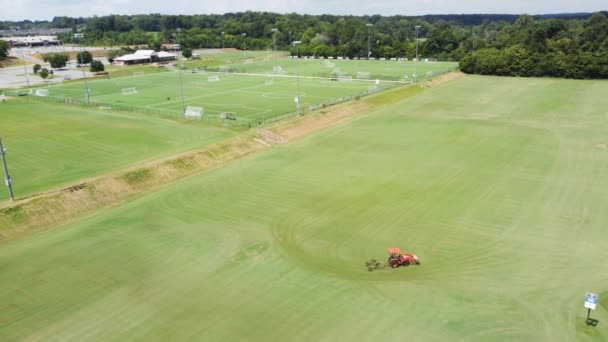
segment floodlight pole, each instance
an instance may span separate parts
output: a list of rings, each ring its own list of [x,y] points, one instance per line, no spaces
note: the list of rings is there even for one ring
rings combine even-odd
[[[476,38],[476,33],[474,32],[472,33],[473,39],[473,43],[472,41],[473,47],[473,51],[472,49],[473,54],[475,52]]]
[[[8,188],[11,201],[15,200],[14,199],[14,196],[12,186],[12,182],[8,169],[5,154],[5,150],[2,144],[1,137],[0,140],[0,155],[3,163],[5,178],[5,183]]]
[[[245,42],[245,38],[247,34],[248,33],[244,33],[244,31],[241,35],[243,39],[243,52],[245,57],[246,55],[245,51],[246,47]]]
[[[222,31],[221,33],[222,39],[222,49],[224,49],[224,40],[225,32]]]
[[[276,74],[278,70],[278,66],[276,46],[276,38],[275,33],[279,31],[278,30],[277,28],[272,28],[271,31],[273,33],[274,51],[274,55],[275,63],[274,73]]]
[[[87,82],[86,78],[86,74],[83,62],[83,57],[81,45],[81,38],[83,38],[84,34],[82,33],[73,34],[75,38],[78,38],[79,52],[80,61],[79,63],[82,69],[85,87],[85,94],[86,104],[89,105],[90,103],[90,93]],[[77,63],[78,61],[78,54],[77,56]]]
[[[418,34],[419,30],[421,27],[420,25],[416,25],[415,27],[416,33],[416,55],[415,68],[414,81],[416,84],[417,80],[417,76],[418,56],[418,42],[419,38]]]
[[[21,49],[21,53],[23,62],[24,74],[25,74],[27,87],[30,88],[29,76],[28,75],[26,65],[25,57],[23,49],[23,46]]]
[[[297,98],[296,105],[297,113],[299,116],[300,112],[300,82],[299,61],[299,46],[301,43],[301,41],[295,41],[291,44],[296,47],[296,53],[297,79],[297,95],[296,100]]]
[[[370,23],[366,24],[366,25],[368,28],[368,52],[367,59],[369,60],[371,56],[371,27],[374,25]]]
[[[182,65],[179,65],[181,50],[180,39],[180,35],[182,30],[181,28],[177,28],[177,35],[178,51],[178,55],[177,55],[179,71],[180,89],[181,94],[182,112],[182,116],[185,116],[186,111],[185,107],[185,103],[183,87],[182,72]]]

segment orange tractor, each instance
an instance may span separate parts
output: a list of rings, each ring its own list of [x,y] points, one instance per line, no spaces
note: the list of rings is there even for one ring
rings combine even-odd
[[[396,268],[400,266],[408,266],[412,264],[421,265],[418,256],[410,253],[401,253],[400,248],[389,248],[388,250],[389,256],[388,261],[388,265],[392,268]]]

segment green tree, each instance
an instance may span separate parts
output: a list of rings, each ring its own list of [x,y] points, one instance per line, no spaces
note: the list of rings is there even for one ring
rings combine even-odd
[[[184,48],[182,51],[182,53],[183,57],[188,58],[192,57],[192,49],[188,48]]]
[[[0,40],[0,60],[5,59],[8,55],[10,50],[10,46],[8,42],[3,40]]]
[[[93,60],[90,64],[90,71],[93,72],[102,72],[106,69],[105,68],[102,62],[97,60]]]
[[[46,79],[49,75],[49,70],[46,68],[42,68],[39,73],[39,75],[42,79]]]
[[[88,51],[84,51],[77,53],[76,57],[78,64],[86,64],[84,65],[91,63],[93,60],[92,54]]]
[[[41,66],[40,64],[36,64],[33,66],[33,70],[34,74],[37,74],[38,72],[39,70],[40,72]]]
[[[43,57],[44,62],[48,62],[51,66],[51,67],[56,69],[65,67],[69,59],[69,57],[67,53],[47,53],[49,54],[44,54]]]

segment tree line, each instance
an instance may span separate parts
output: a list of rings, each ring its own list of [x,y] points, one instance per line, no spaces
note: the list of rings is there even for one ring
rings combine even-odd
[[[461,70],[470,73],[518,76],[549,76],[575,78],[607,78],[608,28],[606,13],[535,16],[491,15],[432,15],[419,17],[397,16],[349,16],[282,14],[263,12],[244,12],[219,15],[115,15],[87,18],[57,17],[43,25],[59,27],[72,27],[73,32],[59,37],[67,43],[75,43],[74,32],[84,33],[81,44],[90,45],[117,46],[145,45],[157,51],[170,44],[178,44],[185,49],[208,48],[233,48],[255,50],[290,50],[292,54],[296,53],[292,41],[301,41],[297,49],[301,55],[328,57],[368,58],[368,51],[371,58],[425,58],[460,62]]]

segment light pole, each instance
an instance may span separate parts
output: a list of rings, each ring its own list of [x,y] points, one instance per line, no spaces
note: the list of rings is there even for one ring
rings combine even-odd
[[[182,112],[182,116],[184,116],[186,111],[185,104],[184,94],[183,90],[182,69],[183,64],[180,65],[180,56],[181,52],[180,37],[182,29],[180,28],[176,28],[177,34],[178,53],[177,57],[179,70],[180,90],[181,94]]]
[[[25,74],[27,87],[30,88],[30,85],[29,78],[26,66],[25,56],[24,55],[24,50],[22,46],[21,48],[21,53],[23,62],[24,74]]]
[[[241,35],[243,40],[243,52],[246,57],[245,48],[246,50],[245,39],[245,38],[247,34],[248,33],[244,33],[244,31]]]
[[[296,105],[297,113],[299,116],[300,112],[300,89],[299,68],[299,46],[301,43],[301,41],[293,41],[292,45],[296,47],[296,53],[297,79],[297,90]]]
[[[366,25],[368,28],[368,52],[367,59],[369,60],[371,56],[371,27],[374,25],[370,23],[366,24]]]
[[[275,62],[274,73],[276,74],[278,71],[278,67],[277,63],[278,63],[277,59],[276,44],[276,32],[278,32],[278,28],[272,28],[271,31],[273,33],[274,51],[274,56]]]
[[[222,31],[221,33],[222,39],[222,49],[224,49],[224,40],[225,32]]]
[[[419,30],[421,27],[420,25],[416,25],[415,27],[416,33],[416,57],[415,66],[414,81],[416,84],[417,80],[417,74],[418,56],[418,39],[419,41],[418,34]]]
[[[82,69],[84,82],[85,86],[85,94],[86,104],[89,105],[90,103],[90,91],[88,87],[86,76],[86,74],[83,61],[83,52],[81,46],[81,40],[84,36],[84,34],[82,33],[76,33],[73,37],[78,39],[79,51],[79,58],[77,58],[77,62],[79,63]],[[78,61],[78,59],[80,59],[80,61]]]
[[[6,151],[3,147],[1,139],[0,140],[0,154],[3,164],[5,176],[5,183],[8,188],[11,201],[15,200],[14,199],[14,196],[12,186],[12,182],[9,173],[6,161],[5,155],[5,151]]]
[[[472,52],[474,53],[475,52],[476,42],[476,34],[474,31],[472,34],[473,41],[472,42],[473,48]]]

